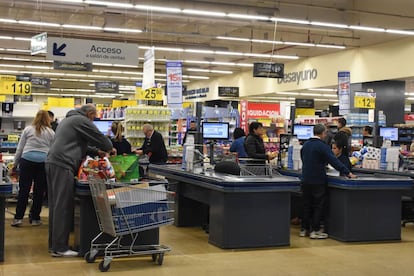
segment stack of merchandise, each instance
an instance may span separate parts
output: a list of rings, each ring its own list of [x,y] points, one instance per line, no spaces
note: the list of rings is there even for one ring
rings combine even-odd
[[[382,163],[382,152],[380,149],[373,147],[364,147],[361,151],[361,156],[363,159],[362,163],[362,167],[368,169],[379,169],[380,167],[380,159]]]
[[[392,148],[387,148],[386,155],[386,159],[387,165],[386,169],[392,171],[398,171],[399,165],[399,147],[390,147]]]
[[[289,145],[288,152],[288,169],[299,170],[303,169],[302,168],[302,162],[300,152],[302,147],[297,139],[291,139],[291,144]]]

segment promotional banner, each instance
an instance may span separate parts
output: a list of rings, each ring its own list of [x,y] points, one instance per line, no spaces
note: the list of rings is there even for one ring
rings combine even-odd
[[[183,90],[182,85],[182,61],[167,61],[166,64],[167,96],[167,100],[168,106],[172,108],[174,107],[181,106],[183,101],[182,90]]]
[[[248,132],[248,120],[247,113],[248,105],[248,101],[244,100],[241,100],[240,103],[240,111],[239,109],[240,117],[240,126],[247,134]]]
[[[350,72],[348,71],[339,71],[338,74],[338,90],[339,110],[339,114],[342,115],[348,114],[350,111]]]
[[[143,74],[142,88],[145,90],[149,88],[153,88],[155,85],[155,55],[154,48],[151,48],[146,51],[144,55],[144,59]]]
[[[248,118],[269,118],[280,115],[280,104],[278,103],[260,103],[248,102],[248,106],[247,113]]]

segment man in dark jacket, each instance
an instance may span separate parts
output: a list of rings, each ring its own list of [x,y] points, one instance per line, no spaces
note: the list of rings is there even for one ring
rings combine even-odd
[[[168,158],[166,147],[162,135],[158,132],[154,130],[152,124],[143,124],[143,131],[145,135],[145,139],[143,144],[141,148],[136,152],[141,155],[146,154],[149,158],[149,162],[155,164],[165,164]]]
[[[48,185],[49,221],[49,248],[53,257],[70,257],[77,256],[77,252],[70,250],[68,245],[70,232],[72,227],[74,204],[74,177],[77,173],[83,158],[87,155],[103,155],[112,150],[112,144],[110,140],[100,132],[92,122],[96,116],[96,110],[93,105],[87,104],[76,110],[72,110],[67,113],[66,117],[60,124],[55,135],[55,140],[50,149],[48,155],[45,165]],[[94,149],[88,146],[94,146]]]
[[[320,224],[324,209],[327,189],[327,184],[326,165],[329,163],[337,170],[341,172],[342,174],[352,178],[356,176],[351,173],[335,156],[329,146],[323,141],[326,135],[326,127],[321,124],[315,125],[313,130],[314,136],[305,142],[301,150],[302,168],[302,184],[304,211],[300,236],[305,236],[308,231],[313,230],[310,233],[310,238],[315,239],[324,239],[328,237],[328,235],[320,230]]]

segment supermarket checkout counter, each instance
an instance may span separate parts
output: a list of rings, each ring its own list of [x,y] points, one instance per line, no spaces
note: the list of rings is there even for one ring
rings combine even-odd
[[[75,208],[75,219],[74,223],[75,237],[74,246],[76,250],[78,250],[80,256],[84,256],[84,254],[90,250],[91,241],[100,233],[99,225],[97,219],[89,184],[85,182],[76,182],[76,196],[78,200],[78,203]],[[135,245],[150,245],[159,244],[159,228],[152,229],[140,232]],[[105,234],[96,242],[101,243],[112,241],[113,239],[109,234]],[[122,241],[129,246],[132,242],[130,236],[125,236]]]
[[[5,232],[5,214],[6,198],[11,197],[12,195],[12,184],[3,183],[1,184],[0,185],[0,262],[4,262],[4,252]]]
[[[379,176],[357,173],[358,178],[350,179],[343,177],[328,176],[329,198],[329,213],[327,219],[327,230],[330,237],[342,241],[388,241],[401,239],[401,196],[403,192],[413,188],[413,183],[412,179],[402,176]],[[283,175],[301,177],[301,171],[285,170],[279,170]]]
[[[200,226],[204,215],[202,206],[207,206],[209,215],[209,242],[221,248],[242,248],[284,246],[290,244],[290,193],[299,191],[300,185],[299,179],[292,177],[280,176],[237,176],[209,171],[202,174],[198,174],[182,170],[180,165],[151,165],[149,167],[149,173],[160,175],[166,177],[170,184],[175,183],[176,200],[175,209],[175,226]]]

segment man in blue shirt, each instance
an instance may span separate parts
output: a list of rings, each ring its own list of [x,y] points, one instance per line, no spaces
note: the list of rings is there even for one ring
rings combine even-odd
[[[326,164],[330,164],[344,175],[352,178],[357,177],[353,174],[336,158],[331,149],[324,141],[326,134],[326,127],[321,124],[314,125],[313,134],[315,135],[305,142],[301,150],[302,168],[302,184],[304,211],[300,236],[305,236],[311,229],[310,238],[315,239],[325,239],[329,236],[320,230],[320,224],[324,209],[327,190],[327,185]]]

